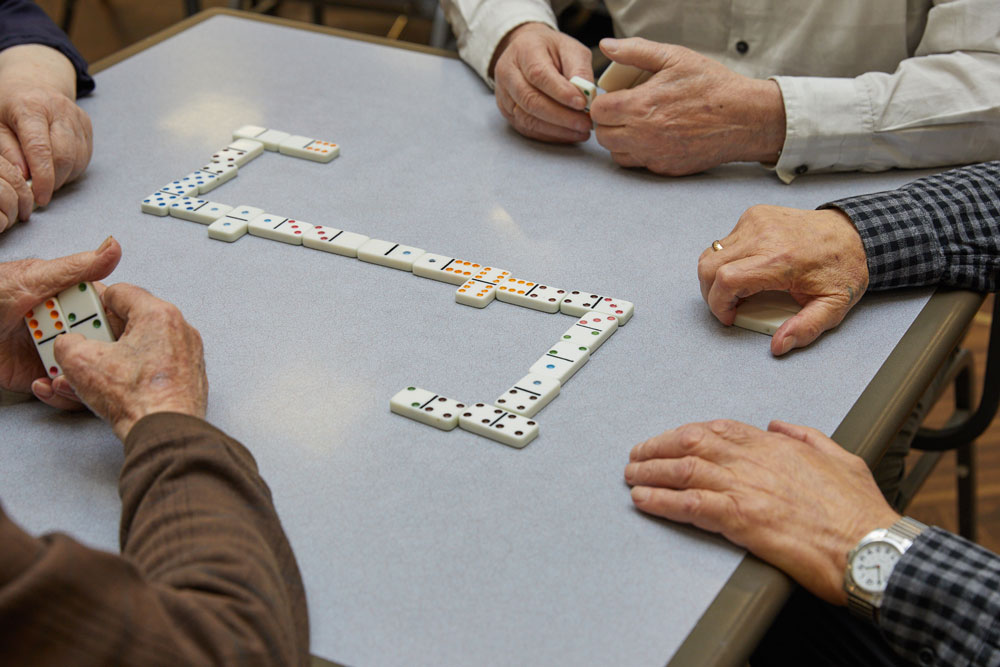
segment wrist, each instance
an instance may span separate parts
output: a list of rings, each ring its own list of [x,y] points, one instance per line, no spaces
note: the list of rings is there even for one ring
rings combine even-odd
[[[136,406],[114,419],[111,425],[114,433],[123,443],[136,423],[149,416],[160,413],[169,413],[180,414],[204,419],[206,414],[205,405],[195,400],[175,398],[146,403]]]
[[[54,89],[71,100],[76,100],[76,71],[71,61],[56,49],[38,44],[24,44],[7,48],[0,52],[0,89],[8,98],[11,90],[19,90],[25,87],[45,87]]]
[[[750,79],[745,99],[750,106],[747,114],[748,152],[742,159],[769,164],[777,163],[784,145],[786,130],[786,119],[783,98],[777,82],[770,80]]]

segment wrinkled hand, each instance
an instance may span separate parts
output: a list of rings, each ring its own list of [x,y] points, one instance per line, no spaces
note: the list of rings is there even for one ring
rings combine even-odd
[[[31,213],[34,205],[34,196],[21,171],[0,154],[0,232],[7,230],[20,220],[27,220]]]
[[[592,124],[585,111],[586,100],[577,88],[568,81],[575,75],[593,81],[592,57],[589,49],[576,40],[541,23],[526,23],[514,29],[504,37],[494,53],[494,66],[490,68],[494,75],[496,102],[501,113],[522,135],[548,142],[567,143],[586,141],[589,137]]]
[[[726,326],[733,324],[736,307],[741,300],[758,292],[769,290],[788,290],[803,309],[785,322],[772,337],[771,350],[774,355],[781,355],[794,348],[808,345],[822,333],[838,325],[867,289],[869,277],[865,250],[858,232],[848,216],[838,210],[804,210],[773,206],[758,205],[747,210],[729,235],[720,240],[723,250],[706,249],[699,258],[698,271],[702,294],[714,315]]]
[[[92,127],[88,115],[75,104],[76,73],[70,61],[55,49],[35,44],[11,47],[0,52],[0,156],[19,170],[23,178],[32,178],[33,201],[24,199],[24,194],[1,168],[0,175],[20,194],[20,215],[26,220],[34,203],[43,206],[49,203],[54,191],[80,176],[89,162],[92,152]]]
[[[601,41],[601,48],[612,60],[656,73],[649,80],[634,88],[599,95],[590,107],[598,142],[610,151],[614,160],[624,167],[645,167],[654,172],[674,176],[690,174],[730,161],[776,161],[784,142],[785,116],[781,91],[774,81],[753,79],[737,74],[721,64],[684,47],[631,38],[623,40],[606,39]]]
[[[112,272],[120,259],[122,250],[114,239],[109,238],[95,251],[83,252],[53,260],[28,259],[0,264],[0,388],[23,393],[33,391],[38,399],[59,409],[80,409],[79,401],[72,396],[60,396],[53,393],[50,381],[29,334],[24,318],[27,312],[46,299],[80,282],[101,280]]]
[[[885,502],[865,463],[816,430],[773,420],[766,432],[739,422],[722,420],[686,425],[647,440],[633,449],[624,474],[636,506],[642,511],[718,533],[787,573],[809,591],[832,604],[847,604],[842,586],[847,553],[871,530],[890,527],[900,516]]]
[[[89,340],[78,334],[67,334],[56,339],[54,352],[64,374],[53,381],[54,390],[60,394],[74,393],[90,408],[109,423],[117,436],[124,441],[135,422],[147,415],[159,412],[176,412],[204,418],[208,389],[201,338],[198,332],[188,324],[175,306],[159,299],[140,288],[122,283],[107,288],[101,297],[113,327],[118,331],[123,323],[124,329],[114,344]]]

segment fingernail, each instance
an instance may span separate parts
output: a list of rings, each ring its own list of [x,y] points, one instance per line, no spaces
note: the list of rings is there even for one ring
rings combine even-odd
[[[113,236],[108,236],[104,241],[98,248],[96,252],[99,254],[109,248],[113,240]]]
[[[600,41],[600,46],[602,50],[606,53],[610,53],[612,54],[617,52],[619,47],[618,44],[620,43],[615,39],[609,38],[605,38]]]
[[[638,503],[645,502],[649,498],[650,494],[650,489],[647,487],[634,487],[631,491],[631,495],[634,502]]]
[[[586,106],[586,100],[578,96],[573,99],[572,103],[572,107],[578,110],[583,110]],[[589,125],[581,122],[576,125],[576,128],[581,131],[589,131]]]
[[[797,342],[794,336],[787,336],[782,344],[780,354],[783,355],[795,347]]]
[[[48,399],[52,397],[53,393],[51,386],[49,384],[37,381],[32,384],[32,389],[37,398],[44,399]]]
[[[637,472],[638,468],[638,463],[631,463],[626,466],[625,471],[625,477],[627,481],[631,481]]]

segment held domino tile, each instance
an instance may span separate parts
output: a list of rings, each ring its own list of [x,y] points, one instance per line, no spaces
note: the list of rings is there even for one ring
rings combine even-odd
[[[456,285],[461,285],[477,274],[482,267],[478,264],[432,253],[425,253],[413,264],[412,271],[415,275]]]
[[[593,311],[586,314],[575,323],[562,337],[562,341],[582,346],[587,347],[591,354],[599,348],[619,327],[618,321],[616,316]]]
[[[735,326],[773,336],[779,327],[786,321],[801,310],[801,307],[788,292],[776,291],[764,291],[751,296],[743,300],[736,308],[736,316],[733,323]]]
[[[449,431],[457,427],[460,412],[466,409],[466,405],[459,402],[420,388],[411,386],[402,390],[390,399],[390,410],[394,413],[398,414],[445,431]]]
[[[61,369],[56,362],[54,355],[54,338],[69,332],[69,326],[63,316],[58,300],[54,297],[40,304],[28,312],[25,317],[25,321],[36,348],[49,377],[56,377],[62,373]]]
[[[350,257],[357,257],[359,248],[370,240],[368,236],[321,225],[316,225],[303,235],[302,244],[307,247]]]
[[[509,278],[498,283],[496,298],[500,301],[526,307],[548,313],[554,313],[559,312],[560,305],[566,294],[564,290],[514,278]]]
[[[169,206],[180,198],[177,195],[169,194],[160,190],[141,201],[141,209],[143,213],[159,216],[167,216],[169,211]]]
[[[531,442],[538,434],[538,423],[525,417],[482,402],[469,407],[459,415],[459,427],[465,430],[502,443],[515,448],[522,448]]]
[[[624,65],[620,63],[612,62],[598,80],[596,84],[607,92],[611,92],[634,87],[648,80],[653,73],[630,65]]]
[[[584,96],[586,99],[586,105],[584,110],[589,112],[591,103],[593,102],[597,94],[597,88],[595,84],[578,76],[574,76],[570,78],[570,83],[574,85]]]
[[[421,249],[378,239],[370,239],[357,249],[357,258],[363,261],[406,271],[410,271],[415,261],[425,252]]]
[[[277,215],[264,213],[249,220],[247,231],[252,235],[293,245],[302,245],[303,235],[312,228],[311,224]]]
[[[109,324],[99,296],[92,283],[82,282],[59,293],[56,298],[61,308],[65,320],[71,333],[80,333],[87,339],[105,342],[114,342],[115,338]]]
[[[561,341],[554,344],[549,351],[529,368],[530,373],[552,377],[564,384],[589,360],[590,354],[586,346]]]
[[[551,376],[529,373],[503,394],[495,401],[495,405],[502,408],[529,418],[533,417],[559,394],[561,386],[561,382]]]

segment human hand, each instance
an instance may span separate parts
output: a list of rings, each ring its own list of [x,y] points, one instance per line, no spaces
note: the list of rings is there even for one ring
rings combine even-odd
[[[109,423],[117,437],[124,441],[133,425],[144,416],[159,412],[175,412],[203,418],[205,414],[208,388],[201,338],[197,330],[190,326],[176,307],[133,285],[117,284],[105,289],[102,300],[115,331],[125,328],[114,343],[87,340],[80,334],[67,334],[56,338],[54,352],[64,374],[52,381],[54,391],[60,396],[78,396],[93,411]]]
[[[775,81],[753,79],[737,74],[721,64],[684,47],[633,38],[624,40],[604,39],[600,45],[603,52],[616,62],[656,73],[648,81],[632,89],[605,93],[592,102],[590,112],[598,142],[610,151],[614,160],[624,167],[645,167],[653,172],[673,176],[691,174],[730,161],[776,161],[785,138],[785,113],[780,89]]]
[[[865,463],[817,430],[772,420],[766,432],[742,423],[719,419],[713,422],[686,425],[647,440],[633,448],[625,473],[636,507],[645,512],[718,533],[784,571],[810,592],[833,604],[846,605],[843,581],[847,553],[871,530],[892,526],[900,517],[885,501]]]
[[[0,155],[0,232],[7,230],[20,220],[27,220],[34,207],[34,196],[20,169]],[[0,129],[0,136],[2,136],[2,129]]]
[[[23,178],[31,178],[34,202],[41,206],[48,204],[54,191],[80,176],[89,162],[92,152],[92,127],[89,117],[75,102],[76,73],[70,61],[55,49],[37,44],[27,44],[0,50],[0,155],[20,171]],[[25,204],[23,196],[20,203],[22,220],[31,213],[31,201]],[[5,173],[0,172],[0,177],[10,182]]]
[[[26,313],[44,300],[77,283],[100,280],[111,273],[120,260],[121,248],[115,240],[109,237],[96,251],[83,252],[53,260],[27,259],[0,264],[0,388],[25,393],[32,391],[39,400],[60,409],[80,409],[80,403],[72,396],[61,396],[53,393],[50,381],[29,334],[24,318]]]
[[[586,97],[568,80],[576,75],[593,82],[592,58],[590,51],[580,42],[541,23],[526,23],[515,28],[503,38],[494,53],[494,64],[489,70],[494,74],[496,103],[501,113],[522,135],[548,142],[567,143],[586,141],[590,136],[591,120],[583,110],[586,105]]]
[[[720,241],[723,249],[718,251],[708,248],[699,257],[698,272],[702,294],[714,315],[726,326],[733,324],[736,308],[741,300],[758,292],[769,290],[786,290],[802,306],[802,310],[777,329],[770,342],[773,355],[781,355],[794,348],[808,345],[825,331],[838,325],[867,289],[869,277],[865,250],[859,234],[849,217],[838,209],[804,210],[773,206],[757,205],[744,212],[732,232]]]

